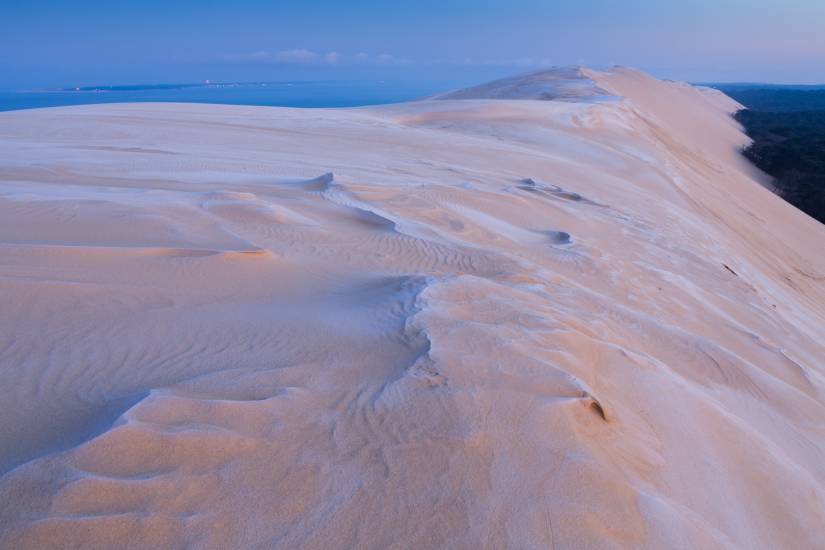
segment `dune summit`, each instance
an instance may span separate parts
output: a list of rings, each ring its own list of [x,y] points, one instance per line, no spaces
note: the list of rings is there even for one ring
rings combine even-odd
[[[770,193],[738,151],[748,141],[730,115],[739,106],[721,93],[654,79],[637,71],[619,68],[606,72],[575,69],[532,75],[408,104],[347,110],[305,110],[209,105],[138,104],[88,106],[0,113],[0,548],[30,548],[808,548],[825,547],[825,228]]]
[[[611,97],[610,93],[599,85],[593,73],[581,67],[565,67],[501,79],[477,86],[436,95],[433,99],[523,99],[569,101],[577,102],[587,100],[607,99]]]

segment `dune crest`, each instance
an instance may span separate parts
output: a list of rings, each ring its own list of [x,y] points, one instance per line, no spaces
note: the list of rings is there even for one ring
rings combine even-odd
[[[468,88],[437,95],[432,99],[499,99],[522,100],[567,101],[572,102],[617,99],[599,85],[594,74],[581,67],[561,67],[502,79]]]
[[[825,228],[767,191],[760,174],[738,154],[747,138],[730,115],[738,105],[721,94],[619,68],[603,72],[575,68],[512,78],[414,103],[347,110],[312,110],[206,105],[127,104],[0,112],[0,548],[547,548],[818,548],[825,534]]]

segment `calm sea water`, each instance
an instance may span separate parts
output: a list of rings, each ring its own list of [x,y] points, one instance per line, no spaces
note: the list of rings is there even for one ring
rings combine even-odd
[[[178,102],[298,107],[348,107],[403,102],[422,98],[452,88],[449,84],[378,81],[319,81],[313,82],[273,82],[253,83],[150,85],[41,90],[12,90],[0,91],[0,111],[99,103],[142,102]]]

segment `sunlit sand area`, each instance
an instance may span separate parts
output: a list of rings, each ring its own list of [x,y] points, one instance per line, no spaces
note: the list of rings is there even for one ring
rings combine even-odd
[[[783,202],[739,152],[748,140],[731,116],[739,105],[719,92],[658,80],[629,68],[598,72],[574,67],[508,79],[414,103],[352,109],[307,109],[179,104],[113,104],[0,113],[0,547],[7,549],[76,548],[822,548],[825,531],[825,227]]]

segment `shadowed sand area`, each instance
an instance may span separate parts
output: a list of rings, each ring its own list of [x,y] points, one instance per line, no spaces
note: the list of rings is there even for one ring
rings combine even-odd
[[[738,153],[747,140],[730,114],[739,106],[718,92],[660,80],[619,67],[607,72],[571,69],[506,80],[420,102],[358,109],[318,110],[179,104],[101,105],[0,113],[0,548],[733,548],[823,548],[825,528],[825,228],[768,192],[763,179]]]

